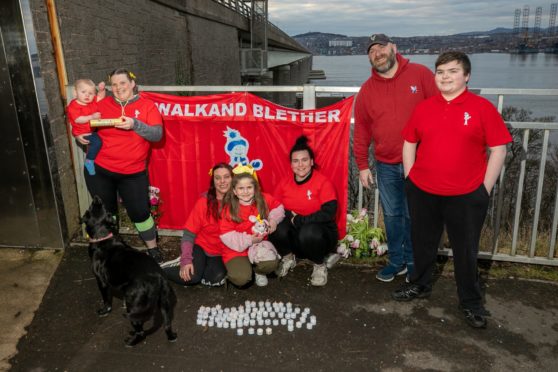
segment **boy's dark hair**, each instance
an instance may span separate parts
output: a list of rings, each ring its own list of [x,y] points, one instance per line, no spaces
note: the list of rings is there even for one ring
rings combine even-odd
[[[470,75],[471,71],[471,63],[469,58],[464,52],[458,51],[449,51],[443,53],[439,55],[435,63],[435,67],[437,70],[438,66],[446,64],[453,61],[457,61],[462,67],[464,71],[465,75]]]

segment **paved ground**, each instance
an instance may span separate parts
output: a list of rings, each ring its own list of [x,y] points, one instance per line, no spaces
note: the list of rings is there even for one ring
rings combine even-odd
[[[30,324],[48,286],[51,278],[62,257],[62,251],[44,250],[15,249],[1,248],[0,253],[0,302],[1,306],[0,317],[0,371],[8,370],[9,366],[8,359],[15,354],[18,341],[26,332],[25,328]]]
[[[396,371],[419,370],[442,371],[469,371],[558,370],[558,286],[549,283],[515,280],[489,280],[486,284],[486,303],[492,314],[487,330],[475,330],[467,327],[456,309],[455,288],[452,278],[438,278],[431,299],[401,304],[390,300],[389,293],[401,284],[402,278],[386,285],[373,279],[374,272],[370,268],[339,265],[330,271],[329,282],[325,288],[313,288],[307,284],[312,266],[299,264],[294,272],[281,281],[272,278],[268,287],[240,290],[231,288],[175,287],[178,299],[174,323],[179,335],[177,343],[167,343],[163,330],[159,329],[134,348],[124,348],[123,341],[129,328],[128,322],[122,316],[121,301],[116,298],[113,313],[104,318],[96,318],[95,311],[101,302],[84,248],[70,248],[65,254],[25,335],[17,346],[18,354],[9,361],[13,371],[133,371],[234,371],[239,370],[266,371]],[[238,306],[246,300],[288,301],[310,309],[317,317],[317,326],[312,330],[296,330],[289,333],[286,328],[275,328],[271,336],[237,336],[232,329],[203,328],[196,325],[196,314],[200,305]]]

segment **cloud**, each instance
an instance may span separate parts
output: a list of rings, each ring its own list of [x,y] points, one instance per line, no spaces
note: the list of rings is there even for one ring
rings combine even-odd
[[[393,36],[445,35],[463,32],[488,30],[499,27],[513,28],[514,9],[522,9],[526,1],[510,0],[421,0],[322,0],[318,1],[272,0],[269,4],[269,17],[272,22],[289,34],[293,35],[313,31],[336,33],[352,36],[365,36],[375,32],[384,32]],[[549,2],[543,8],[542,28],[548,27]],[[534,24],[535,8],[541,4],[532,3],[530,7],[530,27]]]

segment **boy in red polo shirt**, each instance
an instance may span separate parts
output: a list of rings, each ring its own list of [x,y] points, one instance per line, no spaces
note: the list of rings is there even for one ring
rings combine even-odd
[[[392,293],[392,297],[398,301],[409,301],[416,298],[430,297],[432,273],[436,262],[438,244],[445,225],[454,256],[455,278],[458,290],[459,306],[469,326],[475,328],[485,328],[487,312],[484,308],[478,278],[477,263],[480,235],[488,207],[490,193],[499,175],[506,156],[506,146],[512,139],[499,113],[489,101],[468,91],[467,84],[470,77],[471,65],[468,56],[461,52],[447,52],[440,55],[436,62],[435,80],[440,93],[424,101],[417,106],[404,130],[403,163],[406,180],[406,190],[411,220],[411,233],[415,265],[415,270],[408,284]]]

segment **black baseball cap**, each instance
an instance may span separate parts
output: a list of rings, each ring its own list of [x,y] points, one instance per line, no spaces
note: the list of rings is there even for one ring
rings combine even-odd
[[[387,35],[383,34],[379,33],[381,34],[374,34],[370,36],[370,42],[367,48],[367,52],[368,54],[370,49],[374,44],[379,44],[384,46],[388,44],[389,43],[393,43],[393,42]]]

